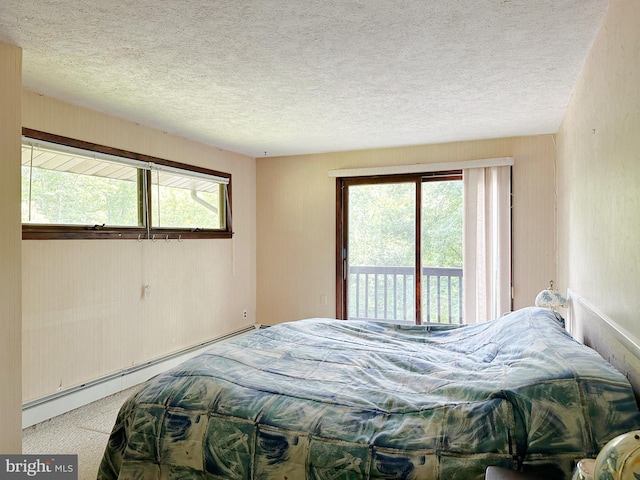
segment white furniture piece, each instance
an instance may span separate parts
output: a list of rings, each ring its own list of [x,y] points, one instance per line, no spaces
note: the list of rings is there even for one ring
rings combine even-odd
[[[486,469],[485,476],[485,480],[542,480],[541,477],[536,476],[529,474],[515,471],[493,466],[491,466]]]

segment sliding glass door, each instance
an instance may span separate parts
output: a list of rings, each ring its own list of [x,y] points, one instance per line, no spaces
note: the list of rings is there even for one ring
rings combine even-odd
[[[462,323],[462,191],[461,172],[445,172],[440,174],[338,179],[338,234],[337,243],[338,265],[338,317],[348,319],[374,319],[413,324],[431,322]]]

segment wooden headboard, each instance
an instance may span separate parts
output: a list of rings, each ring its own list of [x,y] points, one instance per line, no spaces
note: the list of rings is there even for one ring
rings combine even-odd
[[[568,291],[569,306],[567,318],[567,329],[575,339],[589,346],[595,350],[606,360],[627,377],[635,392],[636,401],[640,406],[640,345],[635,339],[611,319],[600,312],[582,297],[569,289]]]

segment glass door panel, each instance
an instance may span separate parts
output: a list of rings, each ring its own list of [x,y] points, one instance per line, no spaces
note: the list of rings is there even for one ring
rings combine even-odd
[[[448,180],[444,181],[423,181],[421,188],[421,253],[422,275],[421,289],[422,309],[421,307],[422,323],[462,323],[462,255],[463,225],[463,193],[461,180]]]
[[[416,295],[415,267],[416,257],[416,182],[403,182],[399,183],[373,183],[348,186],[348,199],[347,311],[349,319],[379,319],[415,323],[416,311],[415,307]]]

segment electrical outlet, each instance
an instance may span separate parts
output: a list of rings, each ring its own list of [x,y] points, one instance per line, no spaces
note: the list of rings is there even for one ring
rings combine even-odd
[[[243,310],[243,319],[246,319],[248,315],[246,310]]]

